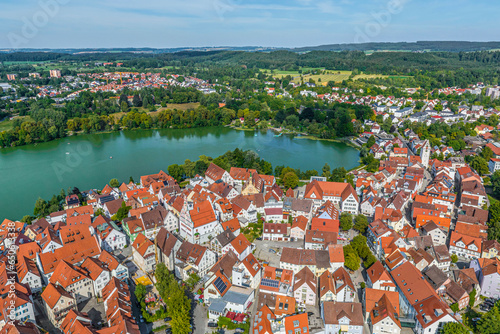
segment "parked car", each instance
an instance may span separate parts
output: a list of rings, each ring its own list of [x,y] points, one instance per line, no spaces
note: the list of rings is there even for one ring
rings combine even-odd
[[[219,326],[218,325],[217,323],[209,322],[208,325],[208,327],[214,328]]]
[[[165,320],[163,321],[167,322],[172,320],[172,318],[171,317],[167,317],[163,319]]]
[[[483,305],[480,306],[480,310],[486,312],[488,312],[491,308],[488,306],[483,304]]]
[[[243,333],[245,330],[242,328],[236,328],[235,331],[237,333]]]

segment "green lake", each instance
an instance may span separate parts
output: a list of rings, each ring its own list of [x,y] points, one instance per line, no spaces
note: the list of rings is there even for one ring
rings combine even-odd
[[[273,167],[277,165],[285,165],[303,170],[314,169],[320,171],[326,161],[333,168],[339,167],[352,168],[359,164],[359,151],[342,143],[305,139],[284,135],[275,138],[273,131],[252,132],[218,127],[211,128],[150,130],[128,131],[74,136],[42,144],[25,146],[0,150],[0,221],[5,218],[20,219],[27,214],[32,214],[35,201],[39,197],[49,200],[53,194],[58,194],[60,190],[75,186],[82,190],[93,188],[101,189],[112,178],[128,182],[130,175],[137,181],[140,175],[156,173],[161,169],[165,171],[170,164],[182,164],[186,158],[195,161],[201,155],[216,157],[230,150],[237,148],[256,151],[260,157],[272,163]]]

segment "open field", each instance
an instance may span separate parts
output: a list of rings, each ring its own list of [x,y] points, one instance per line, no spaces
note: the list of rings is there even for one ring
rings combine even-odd
[[[167,107],[162,107],[157,110],[153,112],[150,112],[149,109],[141,107],[139,108],[133,107],[134,109],[138,109],[138,111],[143,111],[147,112],[151,116],[159,114],[161,111],[169,109],[173,110],[174,109],[185,111],[185,110],[194,109],[201,105],[199,104],[201,103],[197,102],[195,103],[173,104],[167,104]],[[119,112],[119,113],[112,114],[116,121],[120,120],[120,118],[126,113],[122,112]]]
[[[14,121],[7,118],[5,121],[0,122],[0,132],[6,131],[12,129]],[[27,117],[29,116],[23,116],[18,118],[22,118],[22,119]]]

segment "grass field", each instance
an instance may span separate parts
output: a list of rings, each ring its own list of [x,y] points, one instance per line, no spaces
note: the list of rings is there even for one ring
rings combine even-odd
[[[8,120],[7,118],[7,120],[0,122],[0,132],[6,131],[12,129],[14,120]],[[18,117],[20,118],[24,118],[29,116],[21,116],[23,117]]]
[[[164,110],[171,109],[175,109],[185,111],[185,110],[194,109],[201,105],[197,102],[195,103],[173,104],[167,104],[167,107],[162,107],[157,110],[153,112],[149,112],[149,109],[140,107],[141,108],[134,108],[139,110],[137,111],[145,111],[150,115],[156,115],[162,111]],[[116,121],[120,120],[120,118],[125,114],[124,112],[114,113],[113,115]]]

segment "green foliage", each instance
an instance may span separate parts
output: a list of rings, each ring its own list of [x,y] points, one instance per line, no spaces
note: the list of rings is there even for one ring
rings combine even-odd
[[[34,219],[34,217],[29,215],[25,215],[21,220],[21,222],[26,223],[29,225],[31,224]]]
[[[140,302],[144,301],[145,295],[146,297],[147,291],[146,286],[141,284],[138,284],[136,287],[135,291],[134,293],[138,301]]]
[[[183,179],[184,172],[184,168],[181,166],[177,164],[173,164],[168,166],[168,171],[169,175],[173,177],[176,181],[181,182]]]
[[[116,188],[120,186],[120,185],[119,181],[115,178],[114,178],[110,180],[109,185],[114,188]]]
[[[186,283],[190,288],[196,287],[194,286],[200,281],[200,277],[195,273],[191,273]]]
[[[456,263],[458,260],[458,256],[455,254],[451,254],[451,259],[452,263]]]
[[[474,307],[475,302],[477,293],[476,289],[473,289],[469,295],[469,305],[471,308]]]
[[[372,134],[368,140],[366,144],[367,147],[370,148],[376,143],[376,140],[374,136]]]
[[[450,305],[450,309],[454,312],[456,313],[460,310],[459,309],[458,303],[454,303]]]
[[[491,178],[491,182],[493,187],[493,194],[496,198],[500,198],[500,170],[498,170],[494,172]]]
[[[500,314],[499,309],[496,304],[492,309],[485,314],[483,316],[479,321],[477,325],[477,331],[482,334],[495,334],[500,333]]]
[[[354,229],[358,231],[363,234],[366,230],[369,224],[366,216],[362,214],[358,214],[355,218],[355,220]]]
[[[131,206],[127,206],[125,202],[123,201],[120,208],[119,208],[117,212],[112,218],[113,220],[120,221],[127,217],[129,212],[132,207]]]
[[[440,332],[440,334],[468,334],[469,332],[462,324],[455,322],[446,322]]]
[[[345,246],[344,247],[344,265],[351,270],[354,271],[358,270],[360,266],[360,259],[359,257],[353,249],[352,251],[352,246],[349,250],[349,245]]]
[[[350,213],[344,212],[342,212],[340,218],[340,228],[344,231],[350,230],[351,229],[353,225],[352,216]]]
[[[284,176],[283,181],[283,183],[286,189],[290,188],[294,189],[298,185],[299,181],[299,179],[297,175],[293,172],[289,172]]]
[[[486,146],[482,149],[480,156],[486,161],[489,162],[489,161],[493,156],[493,152],[490,147]]]
[[[480,175],[488,174],[489,172],[488,163],[485,159],[480,156],[474,156],[474,157],[470,163],[470,167],[477,171],[479,174]]]
[[[190,332],[190,315],[191,305],[190,300],[186,295],[182,286],[178,284],[173,275],[171,274],[163,263],[158,263],[155,272],[156,281],[157,281],[156,287],[160,295],[167,306],[168,313],[172,319],[170,322],[173,334],[186,334]]]

